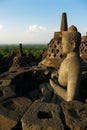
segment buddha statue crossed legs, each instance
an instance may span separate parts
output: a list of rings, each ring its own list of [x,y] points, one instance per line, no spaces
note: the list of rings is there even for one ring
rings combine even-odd
[[[79,47],[81,40],[81,34],[78,32],[76,27],[72,25],[68,30],[69,31],[66,31],[62,32],[62,43],[63,53],[67,54],[66,55],[66,58],[64,60],[61,64],[59,70],[55,73],[53,72],[51,76],[51,79],[49,81],[49,85],[48,82],[46,86],[42,85],[40,85],[40,87],[43,94],[45,91],[44,97],[45,101],[47,99],[47,95],[49,95],[49,93],[53,91],[54,93],[55,94],[61,97],[65,100],[67,101],[71,101],[77,99],[78,99],[79,90],[80,86],[81,72],[81,66],[79,52]],[[49,89],[50,87],[49,91],[46,91],[48,87]],[[49,99],[49,96],[48,97]]]

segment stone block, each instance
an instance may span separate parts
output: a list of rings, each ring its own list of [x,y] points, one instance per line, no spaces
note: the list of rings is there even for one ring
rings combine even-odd
[[[10,100],[3,102],[0,104],[0,130],[10,130],[16,126],[22,117],[23,115],[27,110],[30,106],[31,104],[31,100],[28,99],[23,97],[19,97],[19,98],[10,99]]]
[[[23,130],[43,130],[41,129],[46,130],[64,130],[64,127],[62,122],[60,118],[60,112],[61,114],[60,107],[58,105],[51,103],[40,102],[38,99],[37,101],[35,101],[24,115],[22,119],[21,118]]]
[[[71,102],[62,102],[61,107],[62,105],[63,112],[65,116],[65,119],[66,127],[67,125],[70,130],[87,130],[87,104],[82,103],[78,101],[73,101]]]

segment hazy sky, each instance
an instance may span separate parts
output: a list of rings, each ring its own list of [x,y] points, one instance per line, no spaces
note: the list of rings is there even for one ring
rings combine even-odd
[[[66,12],[67,13],[68,25],[75,25],[81,33],[83,36],[87,31],[87,0],[0,0],[0,44],[5,43],[21,43],[19,42],[26,43],[47,43],[53,38],[54,34],[55,31],[59,31],[60,29],[61,16],[62,12]]]

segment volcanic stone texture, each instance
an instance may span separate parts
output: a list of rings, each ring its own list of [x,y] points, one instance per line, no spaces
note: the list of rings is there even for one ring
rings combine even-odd
[[[65,116],[65,122],[69,129],[70,130],[87,130],[87,104],[84,104],[78,101],[73,101],[71,102],[62,102],[61,107],[62,105],[63,112]]]
[[[61,114],[60,107],[58,105],[50,103],[47,103],[43,102],[43,103],[39,101],[35,101],[24,115],[21,121],[22,121],[22,124],[23,130],[64,130],[64,127],[62,122],[60,118],[60,112]]]
[[[22,117],[23,115],[27,110],[31,104],[31,100],[28,99],[23,97],[21,97],[17,98],[11,99],[0,104],[0,130],[10,130],[16,127],[16,126]]]

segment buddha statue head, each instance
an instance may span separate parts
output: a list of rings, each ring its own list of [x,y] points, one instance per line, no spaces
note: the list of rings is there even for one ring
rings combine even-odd
[[[69,31],[66,31],[62,32],[62,43],[63,53],[67,54],[71,52],[77,52],[79,55],[79,46],[81,42],[81,35],[78,31],[76,27],[73,25],[69,27],[68,30]]]

